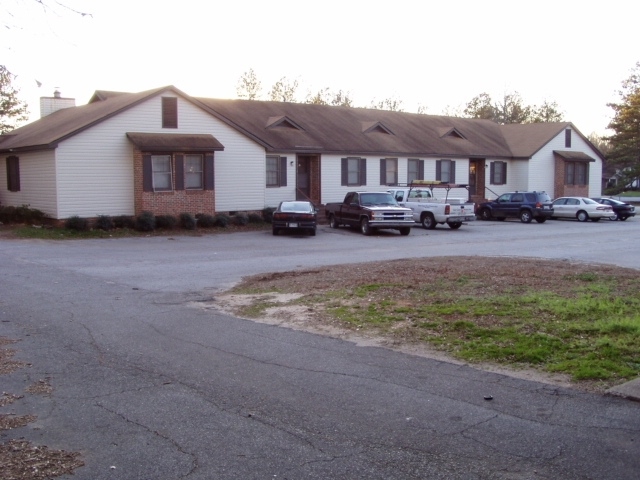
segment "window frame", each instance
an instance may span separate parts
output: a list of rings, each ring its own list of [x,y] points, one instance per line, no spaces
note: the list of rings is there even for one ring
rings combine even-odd
[[[409,158],[407,165],[407,183],[410,184],[418,180],[424,180],[424,160],[419,159]]]
[[[587,186],[589,183],[589,167],[588,163],[584,162],[565,162],[565,185],[572,186]]]
[[[18,192],[21,190],[20,183],[20,170],[19,157],[15,156],[10,156],[6,158],[7,191],[12,192]]]
[[[178,97],[161,97],[162,107],[162,128],[170,128],[174,129],[178,128]]]
[[[456,164],[455,160],[449,159],[441,159],[436,161],[436,181],[444,183],[448,183],[452,184],[455,183],[455,174]],[[444,169],[448,175],[447,180],[444,179],[443,170],[443,165],[448,165],[448,173],[446,171],[447,169]]]
[[[490,169],[490,185],[505,185],[507,182],[507,162],[501,161],[495,161],[491,162]]]
[[[205,185],[204,182],[205,162],[204,155],[195,153],[185,153],[184,156],[184,184],[185,190],[204,190]],[[199,160],[199,170],[190,170],[188,165],[190,157],[192,159],[197,156]],[[189,182],[188,179],[196,177],[196,174],[199,179],[199,186],[189,186]]]
[[[277,188],[287,186],[287,157],[284,157],[276,155],[267,155],[265,159],[265,186],[268,188]],[[273,163],[270,169],[270,162]]]
[[[394,186],[398,185],[398,158],[384,158],[380,160],[380,185],[389,186]],[[390,175],[396,177],[390,181],[389,178]]]
[[[347,157],[341,159],[341,185],[344,186],[354,187],[361,186],[366,186],[367,182],[366,180],[367,174],[366,169],[367,159],[362,157]],[[357,180],[352,177],[357,176]]]
[[[174,160],[173,155],[169,154],[151,154],[151,177],[152,187],[154,192],[165,192],[174,191],[174,176],[173,172]],[[159,159],[168,160],[168,170],[155,170],[154,160],[161,160]],[[160,187],[156,186],[158,182],[156,181],[156,177],[161,175],[166,176],[168,175],[169,183],[169,187]]]

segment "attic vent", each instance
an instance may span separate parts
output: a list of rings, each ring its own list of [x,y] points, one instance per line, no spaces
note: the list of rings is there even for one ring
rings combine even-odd
[[[389,135],[394,135],[392,131],[380,122],[378,120],[374,122],[362,122],[362,132],[366,134],[373,133],[381,133]]]
[[[267,120],[266,128],[270,129],[275,128],[279,128],[295,130],[303,131],[304,129],[299,125],[291,119],[286,116],[279,116],[275,117],[269,117],[268,122]]]
[[[440,136],[440,138],[450,137],[451,138],[466,139],[466,138],[457,128],[453,127],[449,128],[444,128],[438,129],[438,132]]]

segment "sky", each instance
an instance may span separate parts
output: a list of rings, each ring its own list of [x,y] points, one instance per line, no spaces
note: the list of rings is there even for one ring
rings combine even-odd
[[[459,111],[476,95],[487,92],[495,101],[517,91],[526,106],[556,101],[566,121],[571,121],[584,134],[606,135],[613,111],[606,104],[619,101],[618,91],[640,58],[640,41],[637,35],[640,2],[616,0],[586,2],[570,0],[502,1],[367,0],[274,0],[219,1],[189,0],[166,2],[139,0],[41,0],[47,7],[35,0],[0,0],[0,61],[17,77],[12,84],[19,90],[19,98],[28,102],[31,122],[39,118],[39,97],[50,97],[57,88],[65,98],[76,98],[76,105],[86,104],[96,90],[136,92],[171,85],[194,97],[237,98],[237,82],[251,69],[261,82],[264,100],[273,84],[282,78],[298,82],[298,100],[325,88],[347,92],[358,108],[389,98],[399,100],[404,111],[417,113],[419,106],[434,116]]]

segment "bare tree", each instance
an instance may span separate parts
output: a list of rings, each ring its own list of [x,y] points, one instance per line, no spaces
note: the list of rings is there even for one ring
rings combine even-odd
[[[380,101],[376,101],[375,99],[371,101],[370,108],[384,110],[400,112],[404,111],[402,107],[402,100],[395,98],[390,97]]]
[[[271,101],[294,102],[296,101],[295,98],[296,91],[298,87],[298,81],[294,80],[293,82],[289,80],[285,77],[283,77],[275,83],[272,87],[270,91],[269,96]]]
[[[248,70],[250,71],[244,73],[239,80],[236,89],[238,97],[245,99],[254,100],[258,99],[261,93],[262,87],[261,83],[257,77],[253,69]]]

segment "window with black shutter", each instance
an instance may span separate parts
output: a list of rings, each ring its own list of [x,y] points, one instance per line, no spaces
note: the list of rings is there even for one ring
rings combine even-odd
[[[6,158],[7,180],[7,189],[11,192],[16,192],[20,191],[20,179],[19,158],[15,156],[10,157]]]
[[[341,185],[346,186],[362,186],[366,185],[366,158],[349,157],[341,159]]]

